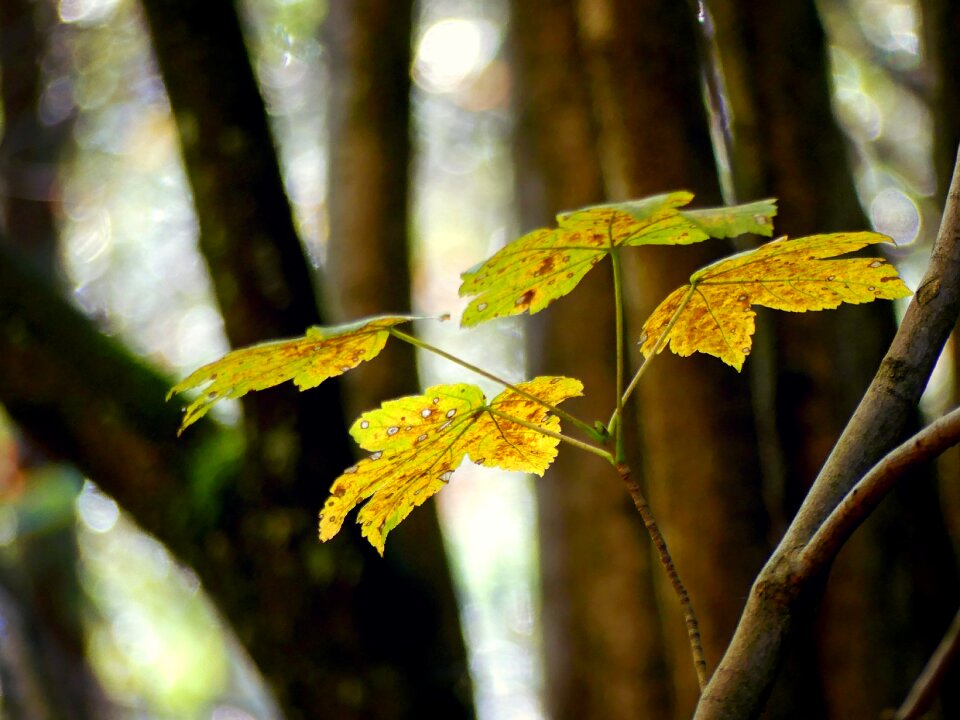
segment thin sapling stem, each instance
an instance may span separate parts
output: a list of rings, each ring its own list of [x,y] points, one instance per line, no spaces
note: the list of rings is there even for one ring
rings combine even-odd
[[[622,407],[629,399],[654,356],[660,353],[665,346],[675,325],[696,289],[696,285],[692,284],[671,317],[669,322],[658,339],[656,344],[650,354],[644,360],[624,392],[618,407]],[[620,420],[620,413],[616,411],[608,424],[608,432],[613,433]]]
[[[629,466],[623,463],[617,463],[616,468],[625,483],[658,554],[659,561],[664,569],[681,607],[685,622],[694,665],[700,689],[703,690],[708,680],[706,662],[699,629],[699,624],[688,593],[675,567],[663,536],[638,483],[632,476]]]
[[[623,415],[623,400],[625,355],[624,340],[625,336],[624,325],[624,308],[622,286],[622,262],[618,248],[614,246],[611,239],[611,247],[610,256],[612,260],[615,312],[616,352],[616,407],[614,417],[618,419]],[[608,426],[608,431],[613,434],[616,462],[621,463],[625,461],[624,442],[624,434],[620,423]]]
[[[892,720],[916,720],[927,711],[936,699],[952,663],[960,653],[960,611],[958,611],[944,637],[913,686],[908,696],[898,710],[892,716]]]
[[[490,372],[472,364],[429,343],[406,333],[395,328],[391,327],[389,331],[391,335],[402,341],[421,349],[439,356],[478,374],[511,390],[519,395],[540,405],[564,420],[574,425],[597,442],[602,442],[606,439],[597,430],[578,418],[569,413],[518,387],[514,384]]]
[[[552,431],[508,414],[491,407],[487,407],[486,411],[495,416],[522,426],[540,434],[565,442],[587,452],[591,453],[600,457],[614,465],[616,464],[612,455],[607,451],[601,448],[560,433]]]

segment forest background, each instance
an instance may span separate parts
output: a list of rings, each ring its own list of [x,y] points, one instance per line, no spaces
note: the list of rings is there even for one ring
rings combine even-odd
[[[698,697],[683,624],[628,495],[596,459],[566,452],[537,483],[463,467],[448,489],[395,532],[383,560],[350,528],[326,545],[316,541],[316,516],[331,482],[356,453],[344,429],[360,411],[433,382],[462,379],[462,371],[395,346],[349,379],[298,395],[292,387],[257,394],[175,439],[181,407],[163,400],[173,380],[231,347],[302,334],[307,327],[383,312],[456,313],[458,273],[560,210],[685,188],[703,205],[778,197],[777,231],[791,236],[874,227],[899,241],[891,255],[913,288],[927,260],[960,137],[959,9],[944,0],[700,4],[654,0],[390,1],[3,0],[0,6],[0,492],[0,678],[2,718],[413,718],[685,718]],[[750,586],[879,364],[897,322],[893,307],[879,304],[829,313],[762,317],[757,349],[740,375],[709,357],[659,357],[640,389],[633,432],[643,484],[701,618],[708,665],[713,669],[731,636]],[[960,459],[949,455],[903,484],[849,544],[833,569],[820,608],[798,635],[768,704],[769,717],[873,718],[900,703],[957,611]],[[611,280],[598,269],[577,293],[528,322],[503,321],[467,332],[418,327],[429,339],[517,380],[542,372],[579,376],[588,388],[577,414],[603,417],[613,396]],[[646,248],[627,269],[631,327],[696,267],[743,246],[716,242],[667,252]],[[922,404],[928,418],[955,404],[953,355],[949,347]],[[959,682],[949,683],[936,711],[950,718]]]

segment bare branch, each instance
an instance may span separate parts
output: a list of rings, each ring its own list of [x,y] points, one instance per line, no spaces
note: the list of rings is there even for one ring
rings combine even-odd
[[[845,542],[910,468],[920,463],[934,458],[960,441],[960,407],[928,426],[892,451],[873,467],[851,490],[818,530],[799,556],[800,568],[796,580],[802,580],[811,577],[832,563]]]
[[[903,433],[944,344],[960,313],[960,162],[956,163],[941,225],[928,268],[878,372],[785,535],[756,580],[733,639],[702,697],[695,716],[697,720],[753,717],[758,714],[777,671],[796,616],[809,611],[819,595],[820,584],[798,576],[803,549],[852,487],[893,445]]]

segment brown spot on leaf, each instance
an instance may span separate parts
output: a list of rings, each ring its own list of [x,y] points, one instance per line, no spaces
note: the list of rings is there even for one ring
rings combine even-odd
[[[528,307],[531,303],[537,292],[533,289],[528,290],[516,300],[515,305],[518,307]]]
[[[540,263],[536,270],[532,271],[535,277],[539,277],[547,274],[553,271],[555,267],[555,255],[547,255]]]

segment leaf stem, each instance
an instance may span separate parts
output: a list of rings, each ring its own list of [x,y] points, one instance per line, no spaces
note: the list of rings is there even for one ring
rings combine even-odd
[[[538,433],[567,443],[605,459],[613,465],[616,465],[613,456],[603,448],[592,445],[566,435],[546,429],[535,424],[508,414],[489,406],[485,410],[493,415],[527,428]]]
[[[437,355],[480,375],[509,389],[521,396],[540,405],[564,420],[574,425],[594,440],[598,442],[603,442],[605,438],[594,428],[571,414],[518,387],[514,384],[496,375],[409,334],[392,327],[387,331],[398,339],[419,348]]]
[[[699,629],[699,624],[687,591],[680,578],[671,557],[664,538],[637,481],[632,476],[631,469],[624,463],[617,463],[616,468],[624,482],[642,519],[650,537],[657,551],[660,562],[665,571],[680,604],[686,625],[691,652],[700,690],[705,687],[708,678],[706,662]]]
[[[616,407],[614,413],[614,418],[619,420],[623,414],[623,404],[625,353],[624,307],[622,281],[622,262],[618,248],[613,244],[611,239],[610,257],[612,261],[615,313],[616,353]],[[620,421],[615,424],[611,421],[607,431],[613,433],[616,463],[623,463],[625,459],[624,444],[624,436]]]
[[[651,352],[646,356],[624,392],[621,400],[620,407],[626,404],[654,356],[660,353],[666,344],[673,329],[683,311],[689,302],[696,289],[696,283],[691,283],[690,287],[671,317],[667,325],[661,334]],[[620,418],[616,411],[608,424],[608,429],[612,433]]]

